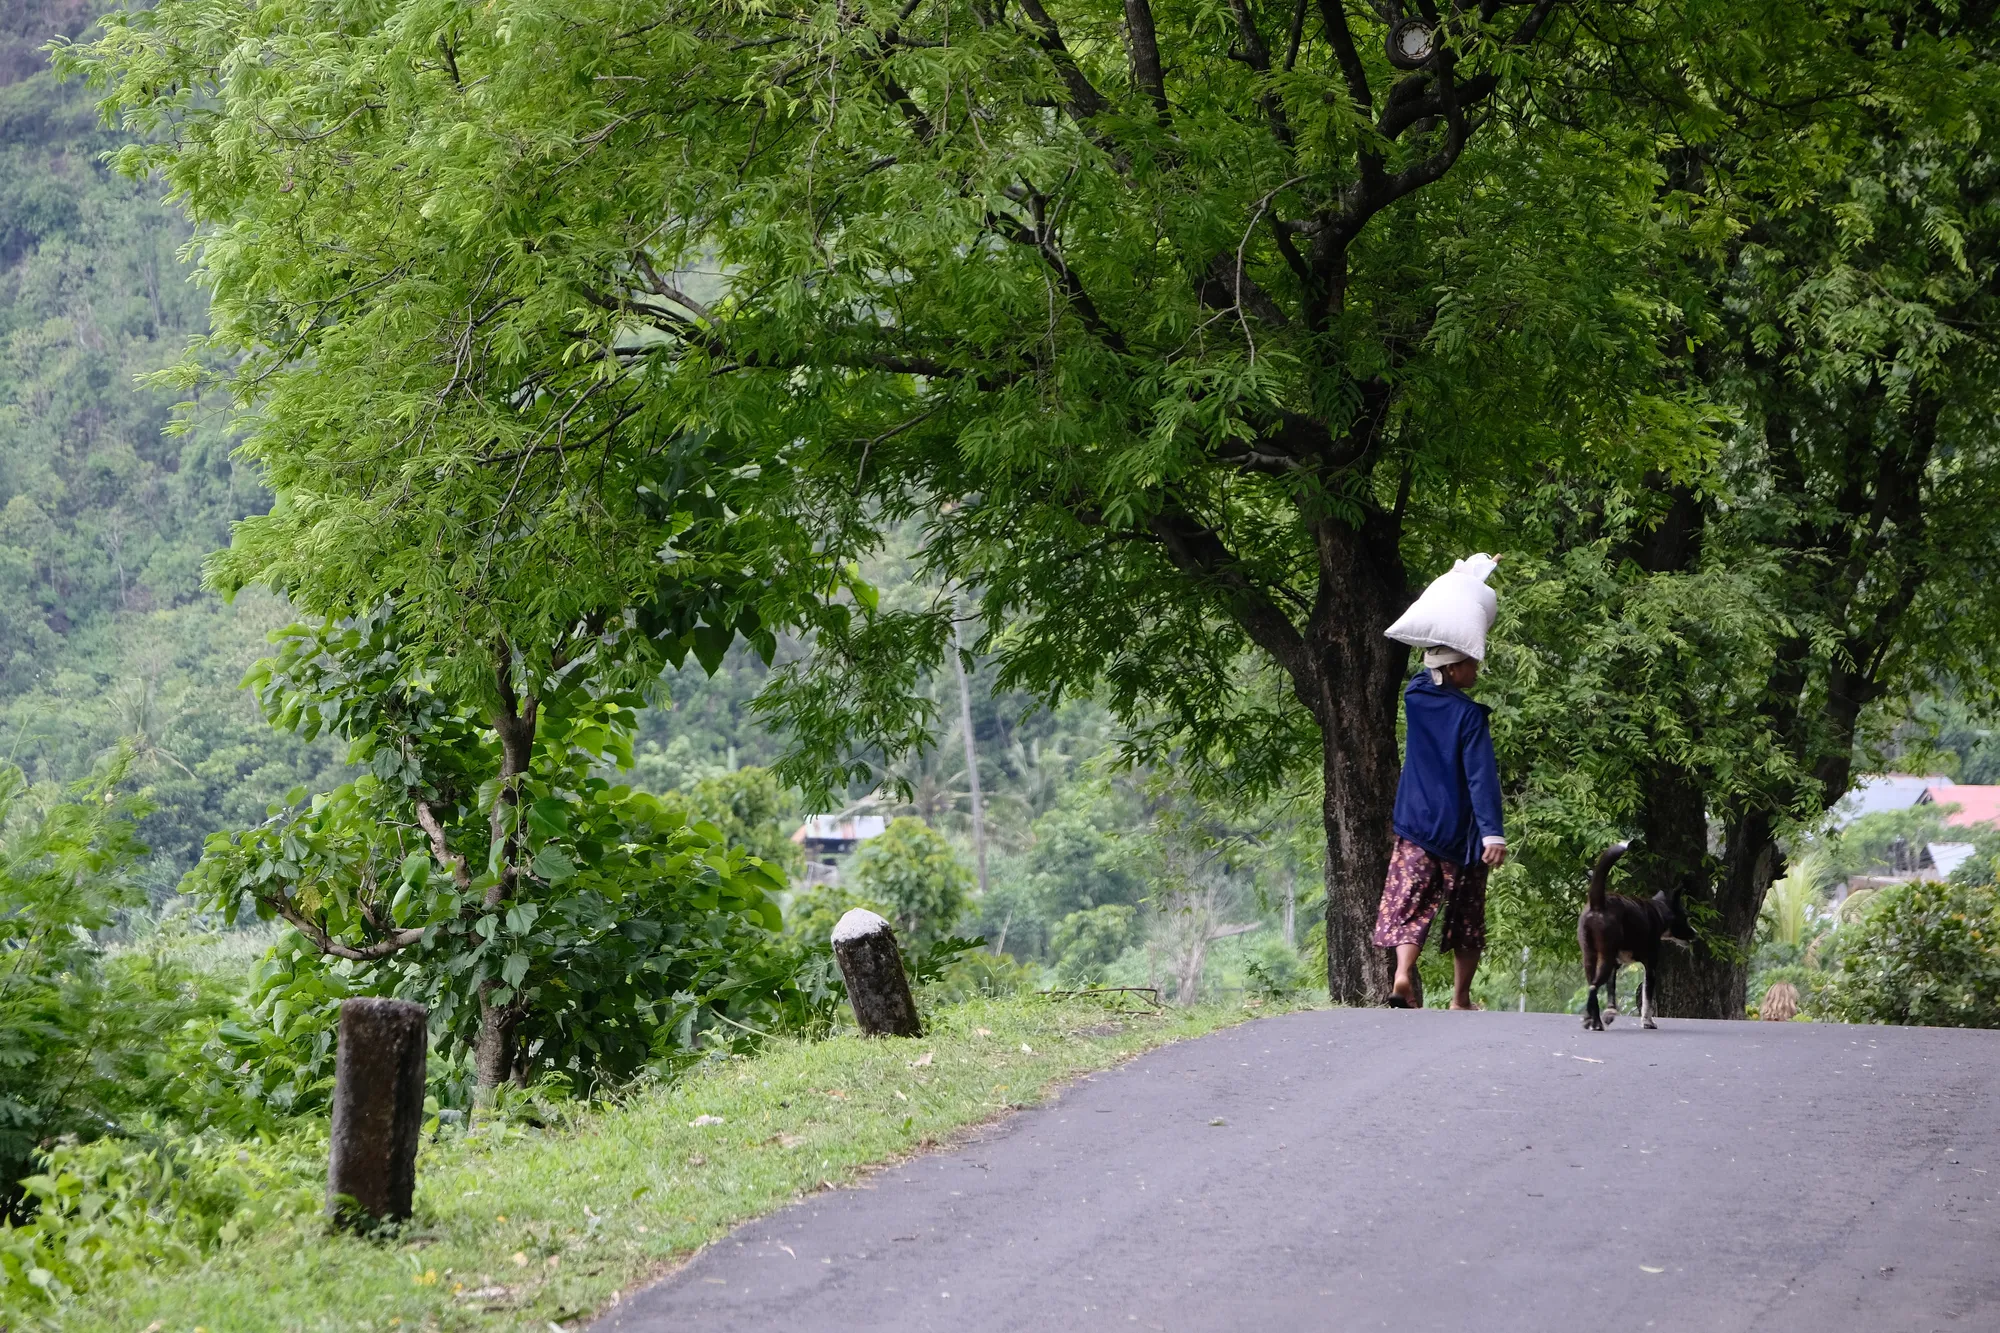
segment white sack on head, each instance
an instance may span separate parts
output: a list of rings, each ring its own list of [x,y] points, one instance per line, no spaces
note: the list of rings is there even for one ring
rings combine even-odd
[[[1485,639],[1497,615],[1497,595],[1484,581],[1497,566],[1497,559],[1484,553],[1457,560],[1451,570],[1435,579],[1401,617],[1385,632],[1391,639],[1419,648],[1441,646],[1457,650],[1478,661],[1485,657]]]

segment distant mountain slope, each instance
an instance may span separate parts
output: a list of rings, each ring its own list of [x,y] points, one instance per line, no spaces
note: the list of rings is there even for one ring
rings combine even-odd
[[[254,475],[231,461],[229,440],[218,422],[203,422],[187,435],[168,435],[174,395],[138,386],[134,377],[170,364],[206,322],[206,301],[176,257],[188,225],[160,202],[161,188],[116,177],[99,158],[122,137],[101,124],[89,90],[56,81],[40,48],[53,37],[83,34],[100,6],[93,0],[0,1],[0,725],[0,757],[24,763],[35,777],[78,777],[123,735],[137,738],[141,775],[162,807],[147,824],[161,888],[192,860],[204,835],[225,823],[260,818],[264,804],[323,771],[333,752],[270,734],[235,684],[263,649],[262,634],[286,615],[270,597],[227,610],[200,588],[201,561],[228,540],[230,523],[270,502]]]

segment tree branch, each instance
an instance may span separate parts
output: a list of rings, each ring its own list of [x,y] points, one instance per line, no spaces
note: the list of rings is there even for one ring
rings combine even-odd
[[[1070,94],[1068,110],[1072,119],[1082,124],[1101,113],[1107,105],[1106,100],[1088,79],[1067,47],[1057,26],[1038,0],[1019,0],[1020,6],[1034,30],[1037,43],[1049,58]]]
[[[1160,125],[1170,124],[1170,113],[1153,15],[1149,0],[1124,0],[1124,12],[1135,84],[1152,99]]]
[[[1114,351],[1124,355],[1130,350],[1121,333],[1104,318],[1080,278],[1068,264],[1055,245],[1052,232],[1045,226],[1030,227],[1007,215],[988,212],[988,223],[993,230],[1007,240],[1035,249],[1055,273],[1057,282],[1080,319],[1089,330]],[[1031,196],[1031,204],[1038,209],[1043,198],[1037,194]]]
[[[1271,72],[1270,53],[1248,7],[1248,0],[1229,0],[1238,30],[1241,52],[1231,52],[1259,74],[1268,77]],[[1274,90],[1267,88],[1258,99],[1270,122],[1274,138],[1289,149],[1294,140],[1282,100]]]
[[[1290,321],[1283,311],[1260,285],[1243,270],[1239,255],[1217,254],[1196,284],[1197,296],[1206,307],[1224,312],[1240,309],[1254,315],[1263,322],[1275,328],[1285,328]]]
[[[1322,19],[1328,41],[1333,47],[1355,109],[1363,115],[1372,115],[1374,109],[1372,92],[1342,7],[1342,0],[1319,0]]]
[[[1220,593],[1232,616],[1255,643],[1297,680],[1303,680],[1308,669],[1304,639],[1287,614],[1242,572],[1241,562],[1216,533],[1184,511],[1168,510],[1152,517],[1148,528],[1176,567],[1211,584]]]
[[[414,804],[418,822],[428,836],[435,859],[448,867],[456,885],[462,890],[470,888],[470,877],[465,858],[453,852],[449,849],[443,829],[427,802],[417,799]]]
[[[302,934],[322,953],[357,962],[379,961],[421,940],[424,932],[421,928],[406,928],[374,943],[357,949],[333,938],[328,932],[281,899],[265,898],[278,914]]]

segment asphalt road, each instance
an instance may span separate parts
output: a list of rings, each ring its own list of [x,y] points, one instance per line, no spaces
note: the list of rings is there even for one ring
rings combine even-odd
[[[1812,1330],[2000,1330],[2000,1033],[1668,1020],[1651,1033],[1624,1022],[1593,1035],[1568,1016],[1343,1010],[1276,1017],[1148,1054],[999,1124],[970,1146],[883,1172],[863,1187],[825,1193],[741,1229],[599,1319],[598,1333],[751,1333],[916,1330],[1478,1330]]]

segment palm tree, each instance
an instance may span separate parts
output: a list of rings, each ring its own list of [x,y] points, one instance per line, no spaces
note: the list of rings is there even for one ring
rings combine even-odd
[[[1815,911],[1823,901],[1823,892],[1833,877],[1832,857],[1826,848],[1815,846],[1793,859],[1786,875],[1773,883],[1767,895],[1763,911],[1773,940],[1794,948],[1802,947],[1806,942]]]

